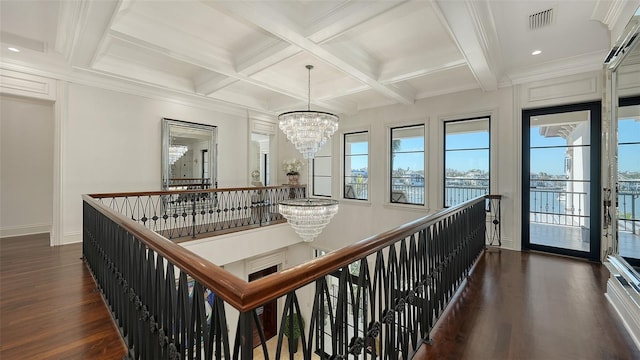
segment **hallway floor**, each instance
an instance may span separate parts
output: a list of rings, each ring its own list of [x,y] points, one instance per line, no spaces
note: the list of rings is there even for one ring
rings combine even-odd
[[[640,359],[640,353],[624,328],[616,312],[604,296],[609,273],[603,265],[569,258],[536,253],[523,253],[509,250],[489,249],[478,263],[469,278],[465,287],[432,333],[433,343],[422,347],[414,359],[537,359],[541,360],[588,359]]]
[[[466,285],[433,332],[433,343],[422,347],[413,359],[538,359],[542,360],[567,359],[640,359],[640,353],[623,327],[619,318],[604,296],[608,272],[602,265],[583,261],[534,253],[524,253],[490,248],[477,264]],[[126,350],[122,341],[86,267],[81,260],[81,244],[76,244],[53,248],[48,246],[48,234],[0,239],[0,358],[4,360],[41,359],[121,359]]]

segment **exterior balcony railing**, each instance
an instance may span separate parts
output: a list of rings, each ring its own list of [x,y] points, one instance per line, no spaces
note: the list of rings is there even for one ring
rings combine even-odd
[[[585,192],[571,191],[567,191],[563,189],[532,189],[530,192],[530,220],[536,223],[549,224],[580,227],[588,225],[586,223],[589,216],[588,209],[588,194]]]
[[[633,235],[640,235],[640,180],[619,180],[618,201],[618,207],[619,211],[618,226],[619,231],[623,232],[627,232]]]
[[[444,202],[445,206],[449,206],[461,203],[473,198],[486,195],[489,193],[489,179],[487,178],[448,177],[445,177],[445,187]]]

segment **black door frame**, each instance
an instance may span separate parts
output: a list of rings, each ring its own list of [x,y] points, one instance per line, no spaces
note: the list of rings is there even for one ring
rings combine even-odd
[[[601,237],[600,239],[601,219],[600,214],[601,202],[601,101],[590,102],[522,110],[522,216],[521,221],[522,225],[521,240],[523,251],[530,250],[540,251],[588,259],[594,261],[600,261]],[[587,252],[530,243],[530,123],[530,117],[585,110],[590,110],[590,190],[590,251]]]

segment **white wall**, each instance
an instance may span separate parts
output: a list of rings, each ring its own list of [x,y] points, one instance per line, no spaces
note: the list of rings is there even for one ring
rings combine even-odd
[[[53,178],[53,146],[54,110],[52,101],[37,100],[3,95],[0,99],[0,135],[0,235],[4,237],[49,232],[52,224]]]
[[[333,141],[333,198],[340,198],[342,133],[347,132],[365,130],[369,131],[369,202],[340,199],[340,210],[316,241],[317,246],[328,249],[335,249],[350,243],[381,232],[441,209],[443,205],[443,121],[485,115],[491,116],[492,145],[491,160],[491,192],[506,195],[502,203],[503,223],[515,221],[512,217],[514,176],[513,171],[517,161],[511,149],[521,143],[514,142],[513,95],[512,88],[504,88],[494,92],[470,91],[421,100],[412,105],[394,105],[362,111],[353,116],[346,116],[341,119],[340,128]],[[390,204],[388,200],[388,133],[391,126],[425,124],[426,132],[426,178],[427,196],[425,206]],[[514,236],[512,231],[503,227],[503,244],[510,246]]]
[[[203,108],[165,100],[158,100],[77,84],[68,84],[66,116],[61,120],[63,137],[62,152],[62,168],[63,243],[81,242],[82,214],[81,194],[105,192],[143,191],[161,189],[161,121],[162,117],[218,126],[218,175],[219,187],[230,187],[247,183],[247,118],[234,116]]]

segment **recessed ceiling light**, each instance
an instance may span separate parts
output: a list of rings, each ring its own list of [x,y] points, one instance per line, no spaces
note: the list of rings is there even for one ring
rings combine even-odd
[[[9,50],[13,52],[20,52],[20,50],[14,47],[8,47],[8,51]]]
[[[530,54],[534,56],[541,54],[543,52],[540,50],[535,50]]]

